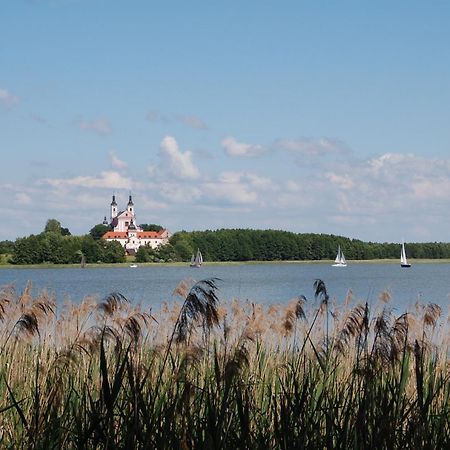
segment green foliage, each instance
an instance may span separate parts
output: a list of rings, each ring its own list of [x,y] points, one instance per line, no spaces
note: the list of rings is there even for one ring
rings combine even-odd
[[[108,226],[103,224],[96,224],[89,232],[90,236],[92,236],[95,240],[99,240],[105,233],[111,230],[112,229]]]
[[[44,230],[45,233],[50,232],[51,232],[59,234],[63,236],[70,236],[71,234],[68,228],[63,228],[58,220],[54,219],[48,219]]]
[[[343,250],[348,260],[399,259],[400,245],[393,243],[381,243],[365,242],[340,236],[321,234],[298,234],[290,232],[274,230],[222,229],[213,231],[176,232],[170,239],[170,243],[155,249],[148,247],[141,247],[136,254],[136,262],[165,262],[188,261],[199,248],[205,261],[267,261],[308,260],[334,260],[339,244]],[[105,262],[125,262],[123,248],[116,241],[113,246],[100,238],[110,228],[102,224],[98,224],[91,229],[89,235],[81,236],[65,235],[55,219],[50,219],[46,227],[47,231],[40,234],[18,239],[13,243],[6,241],[0,243],[0,255],[4,250],[11,255],[12,264],[37,264],[45,262],[59,264],[80,262],[80,250],[88,263]],[[433,259],[450,258],[450,243],[407,243],[407,253],[409,258],[428,258]]]
[[[43,263],[62,264],[75,264],[80,263],[83,254],[87,263],[92,263],[103,262],[108,263],[125,262],[125,253],[119,242],[109,242],[101,240],[95,240],[91,235],[81,236],[63,236],[55,232],[45,232],[38,235],[32,235],[28,237],[20,238],[16,240],[11,259],[11,264],[39,264]]]
[[[177,232],[171,237],[170,241],[180,260],[187,261],[197,248],[201,250],[205,260],[214,261],[240,261],[313,260],[334,259],[339,244],[343,250],[348,260],[393,259],[398,259],[400,254],[400,244],[365,242],[340,236],[308,233],[300,234],[276,230],[221,229],[210,231]],[[407,245],[407,253],[410,258],[450,258],[450,243],[413,243]]]
[[[135,257],[137,262],[174,262],[181,261],[180,257],[173,246],[170,244],[160,246],[153,250],[150,246],[145,246],[140,247],[136,253]]]
[[[139,263],[154,262],[155,260],[155,255],[154,250],[149,247],[141,246],[137,251],[135,257],[135,261]]]
[[[48,219],[45,226],[44,232],[53,232],[61,234],[61,225],[59,221],[55,219]]]
[[[164,228],[160,225],[156,224],[140,224],[139,227],[140,227],[144,230],[142,231],[153,231],[158,232],[162,230]]]
[[[14,250],[14,242],[7,240],[3,241],[0,241],[0,254],[11,254]]]
[[[102,257],[101,261],[107,263],[118,263],[125,262],[126,258],[125,256],[125,252],[122,246],[119,242],[115,241],[103,241],[102,244],[103,248]]]

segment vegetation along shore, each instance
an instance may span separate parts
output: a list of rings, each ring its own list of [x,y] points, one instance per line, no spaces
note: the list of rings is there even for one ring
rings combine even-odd
[[[205,261],[227,262],[252,261],[317,261],[334,259],[338,246],[344,250],[347,259],[357,261],[364,260],[399,259],[399,244],[367,242],[335,235],[306,233],[298,233],[276,230],[227,229],[173,233],[168,243],[154,248],[143,246],[138,249],[133,260],[141,263],[150,262],[188,262],[193,254],[200,248]],[[79,264],[82,260],[86,263],[123,263],[127,262],[123,247],[116,241],[105,241],[102,236],[106,228],[102,225],[97,225],[91,229],[90,233],[82,236],[72,236],[67,228],[62,227],[56,219],[50,219],[42,233],[9,241],[0,241],[0,264]],[[408,257],[412,259],[450,259],[450,243],[435,243],[407,243]],[[152,225],[147,227],[157,229],[159,225]]]
[[[300,448],[448,448],[450,444],[450,392],[448,319],[437,304],[416,305],[410,312],[395,314],[389,304],[389,292],[379,292],[378,304],[356,303],[350,294],[336,306],[321,279],[314,282],[315,297],[310,299],[300,296],[286,305],[263,305],[236,301],[222,303],[218,297],[217,280],[209,278],[192,285],[183,280],[176,289],[180,302],[153,310],[130,304],[120,293],[113,293],[99,302],[87,296],[81,304],[67,303],[58,310],[53,297],[45,292],[33,293],[30,286],[18,294],[11,286],[2,288],[0,299],[0,441],[2,448],[93,448],[270,448],[277,449]]]

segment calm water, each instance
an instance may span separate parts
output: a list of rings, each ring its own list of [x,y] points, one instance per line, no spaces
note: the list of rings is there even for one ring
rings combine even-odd
[[[380,292],[387,289],[391,292],[392,298],[391,304],[395,309],[402,311],[419,300],[423,302],[435,302],[446,308],[450,299],[450,264],[416,264],[409,269],[402,269],[396,264],[356,264],[343,268],[334,268],[327,264],[254,264],[219,266],[205,266],[199,269],[187,267],[145,267],[89,268],[85,269],[71,268],[45,269],[0,269],[0,286],[13,283],[19,293],[28,281],[32,282],[34,294],[45,288],[55,295],[59,303],[68,298],[75,302],[80,302],[85,296],[93,294],[101,298],[114,291],[120,292],[133,302],[156,307],[165,301],[173,301],[172,292],[180,280],[187,278],[198,280],[213,277],[221,278],[219,297],[224,300],[235,298],[268,304],[273,303],[284,303],[302,294],[313,300],[313,284],[316,277],[324,280],[331,298],[335,298],[339,301],[343,300],[350,288],[357,300],[376,301]]]

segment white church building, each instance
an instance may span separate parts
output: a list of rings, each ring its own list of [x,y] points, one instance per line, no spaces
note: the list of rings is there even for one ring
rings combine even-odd
[[[133,254],[138,250],[140,246],[148,246],[154,249],[160,245],[167,244],[170,236],[168,230],[164,229],[157,231],[145,231],[136,224],[136,219],[133,200],[130,194],[127,207],[124,211],[119,211],[116,202],[115,195],[113,195],[110,207],[110,222],[105,218],[103,223],[110,226],[112,230],[105,233],[102,238],[108,241],[118,241],[123,247],[128,254]]]

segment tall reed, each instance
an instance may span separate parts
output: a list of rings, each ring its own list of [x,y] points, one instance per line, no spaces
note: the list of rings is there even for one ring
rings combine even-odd
[[[19,294],[10,285],[0,291],[0,447],[36,449],[225,448],[362,448],[450,448],[450,382],[447,320],[438,304],[419,305],[397,316],[389,305],[391,295],[381,292],[379,303],[356,302],[350,293],[343,303],[333,302],[322,280],[315,280],[313,302],[302,296],[285,305],[264,306],[248,302],[219,302],[218,280],[212,279],[193,284],[183,281],[175,290],[183,301],[154,311],[133,305],[117,292],[100,301],[88,297],[79,304],[67,303],[57,310],[54,298],[45,291],[33,296],[31,284]]]

